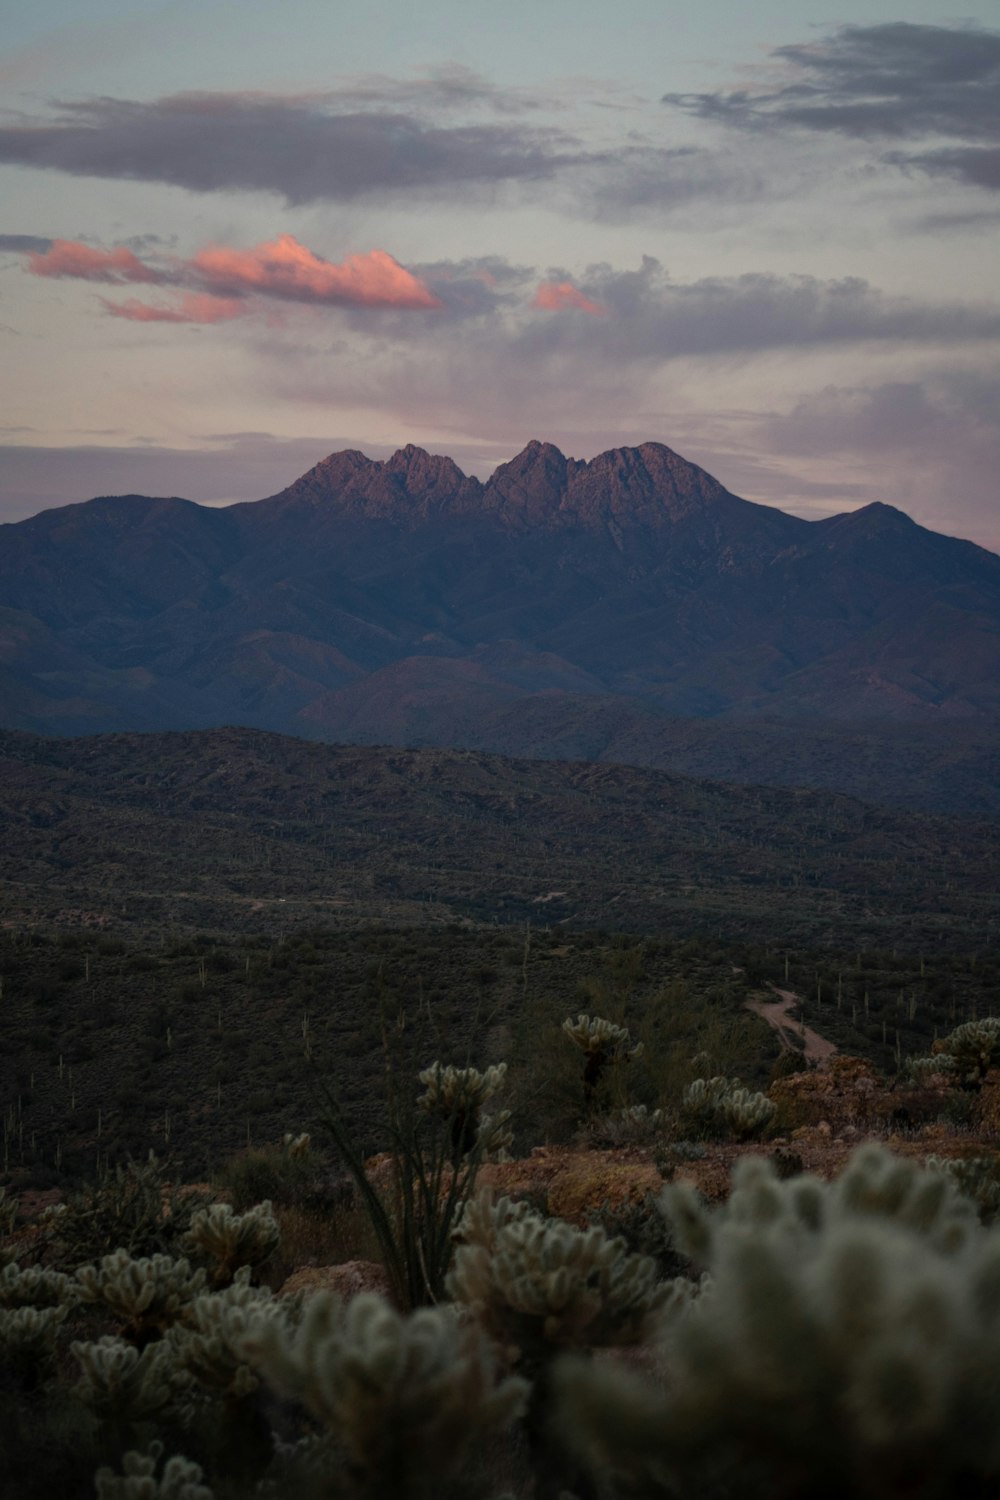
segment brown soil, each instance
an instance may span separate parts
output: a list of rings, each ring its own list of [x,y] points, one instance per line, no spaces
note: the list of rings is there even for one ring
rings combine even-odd
[[[801,1053],[807,1063],[822,1068],[837,1051],[836,1045],[808,1027],[800,1020],[793,1019],[791,1012],[801,1005],[801,997],[791,991],[772,986],[768,986],[778,998],[772,1002],[760,998],[748,1000],[747,1006],[776,1030],[783,1046]]]

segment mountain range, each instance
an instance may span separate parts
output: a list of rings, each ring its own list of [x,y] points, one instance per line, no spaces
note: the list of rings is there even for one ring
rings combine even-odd
[[[351,450],[333,454],[276,496],[215,510],[176,497],[104,496],[0,528],[0,725],[54,734],[244,725],[311,738],[372,743],[459,745],[525,755],[626,759],[739,778],[742,760],[775,761],[782,779],[789,738],[848,744],[891,725],[885,761],[914,736],[947,762],[956,736],[988,760],[1000,704],[1000,557],[973,544],[929,531],[883,503],[812,522],[740,498],[659,442],[612,450],[584,463],[536,440],[482,484],[450,460],[409,445],[382,463]],[[697,767],[676,758],[680,744],[696,745]],[[707,720],[717,747],[704,762]]]

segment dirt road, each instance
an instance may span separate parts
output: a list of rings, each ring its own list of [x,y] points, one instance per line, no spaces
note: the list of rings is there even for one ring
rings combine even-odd
[[[777,1031],[783,1045],[801,1052],[808,1063],[821,1067],[837,1052],[837,1046],[800,1021],[793,1019],[790,1013],[801,1004],[801,998],[792,991],[772,985],[768,986],[777,998],[773,1001],[754,999],[747,1001],[747,1007],[760,1016]]]

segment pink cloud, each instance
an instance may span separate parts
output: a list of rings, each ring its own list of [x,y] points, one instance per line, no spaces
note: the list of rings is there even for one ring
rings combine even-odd
[[[239,299],[218,297],[207,293],[189,293],[174,307],[159,307],[131,299],[124,303],[114,303],[101,299],[107,313],[111,316],[131,321],[203,324],[212,324],[230,320],[244,315],[248,310],[246,304]]]
[[[28,253],[27,268],[31,274],[113,284],[142,283],[190,288],[175,306],[156,306],[132,300],[117,305],[101,300],[109,315],[134,321],[209,323],[229,320],[251,310],[244,299],[263,298],[314,304],[399,309],[436,309],[442,305],[426,283],[405,268],[388,253],[378,249],[349,256],[338,264],[316,255],[288,233],[246,250],[222,245],[207,246],[189,259],[165,257],[158,266],[147,264],[126,248],[102,251],[75,241],[55,240],[47,251]]]
[[[96,249],[79,242],[56,239],[47,251],[29,253],[27,268],[32,275],[55,278],[71,278],[115,284],[128,283],[161,283],[168,278],[165,273],[145,264],[130,250],[124,247],[109,251]]]
[[[273,241],[244,250],[215,245],[198,252],[186,267],[206,285],[236,296],[250,292],[297,301],[415,309],[442,306],[426,284],[403,267],[388,253],[378,249],[350,256],[341,263],[332,263],[314,254],[290,235],[285,233]]]
[[[568,280],[559,282],[544,282],[539,287],[532,305],[538,308],[556,311],[571,309],[579,310],[594,316],[606,316],[607,310],[603,305],[588,298]]]

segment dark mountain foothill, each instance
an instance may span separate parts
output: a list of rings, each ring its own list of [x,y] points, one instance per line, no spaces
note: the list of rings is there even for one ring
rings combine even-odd
[[[583,463],[535,440],[482,484],[446,458],[409,446],[381,463],[352,450],[331,455],[277,496],[216,511],[178,498],[106,497],[51,511],[0,529],[0,725],[47,734],[199,728],[237,724],[322,740],[467,747],[542,758],[621,760],[699,775],[829,787],[889,802],[974,813],[1000,812],[996,726],[1000,712],[1000,558],[973,544],[931,532],[881,503],[816,522],[738,498],[702,470],[659,443],[616,449]]]

